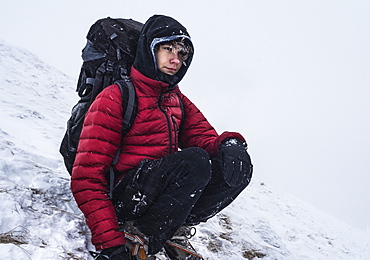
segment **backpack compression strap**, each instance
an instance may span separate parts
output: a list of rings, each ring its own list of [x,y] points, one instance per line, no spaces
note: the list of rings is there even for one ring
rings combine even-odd
[[[131,127],[134,115],[134,109],[136,97],[135,96],[135,90],[133,84],[131,80],[128,76],[124,76],[122,80],[118,80],[114,83],[119,86],[122,94],[122,101],[124,111],[122,129],[122,136],[128,132]],[[116,153],[115,157],[110,167],[110,187],[109,196],[111,200],[112,198],[113,189],[115,177],[114,168],[113,168],[118,162],[119,157],[121,149],[121,144],[118,149]],[[128,93],[128,97],[126,99],[125,95],[126,91]]]

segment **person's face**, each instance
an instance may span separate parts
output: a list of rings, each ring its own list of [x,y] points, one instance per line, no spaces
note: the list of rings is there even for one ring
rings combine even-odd
[[[168,43],[169,44],[164,44],[159,46],[159,48],[156,53],[157,63],[158,69],[165,74],[174,75],[179,71],[181,67],[183,62],[187,57],[181,52],[177,46],[173,46],[172,44]]]

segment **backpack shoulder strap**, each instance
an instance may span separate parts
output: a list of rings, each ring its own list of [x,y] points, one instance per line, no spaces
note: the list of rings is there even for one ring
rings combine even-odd
[[[123,117],[122,132],[122,136],[126,134],[130,129],[134,120],[136,115],[135,111],[136,103],[136,94],[135,89],[131,80],[129,76],[124,76],[122,80],[118,80],[114,83],[119,86],[122,94],[122,103],[124,112]],[[117,151],[114,159],[110,167],[110,174],[109,179],[110,185],[109,196],[112,200],[113,189],[115,177],[114,167],[118,162],[119,157],[121,149],[121,144]]]
[[[135,89],[131,80],[129,76],[124,76],[122,80],[118,80],[115,82],[120,88],[122,95],[123,100],[122,101],[123,107],[125,111],[124,115],[123,116],[123,134],[126,134],[131,127],[132,124],[135,116],[136,96],[136,94]]]

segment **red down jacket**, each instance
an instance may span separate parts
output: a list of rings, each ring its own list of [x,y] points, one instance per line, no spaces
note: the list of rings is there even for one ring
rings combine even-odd
[[[138,165],[140,161],[146,158],[157,159],[175,152],[180,148],[199,147],[205,149],[212,158],[217,155],[220,143],[224,140],[231,137],[238,138],[244,141],[243,137],[238,133],[226,132],[219,136],[196,106],[186,97],[180,91],[178,87],[168,91],[168,84],[153,80],[143,75],[133,67],[131,77],[136,90],[138,108],[136,117],[133,126],[126,135],[122,137],[122,149],[116,169],[124,174],[124,173]],[[108,196],[108,187],[106,176],[116,151],[121,141],[122,116],[123,112],[121,91],[117,85],[111,85],[101,92],[91,106],[85,118],[72,175],[71,186],[74,197],[79,207],[84,214],[88,225],[92,233],[92,242],[98,250],[124,244],[125,240],[123,233],[119,232],[114,208]],[[184,114],[182,115],[179,98],[183,105]]]

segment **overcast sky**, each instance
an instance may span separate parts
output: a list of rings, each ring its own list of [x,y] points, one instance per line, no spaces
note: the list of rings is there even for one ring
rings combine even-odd
[[[96,1],[55,0],[51,1],[2,0],[0,11],[0,39],[7,43],[28,49],[40,58],[73,78],[77,79],[81,63],[80,56],[88,29],[97,19],[109,16],[131,18],[144,22],[153,14],[165,14],[174,17],[187,27],[195,46],[195,57],[186,77],[180,84],[181,89],[203,112],[219,132],[230,130],[239,131],[247,138],[255,168],[255,181],[265,182],[302,200],[363,230],[370,225],[370,122],[369,118],[370,106],[370,1],[366,0],[265,0],[237,0],[135,1],[112,0]]]

